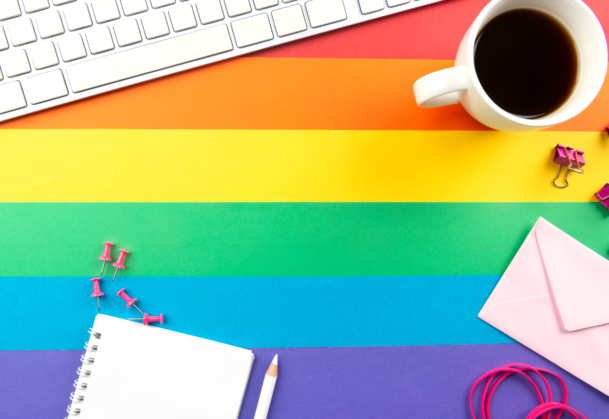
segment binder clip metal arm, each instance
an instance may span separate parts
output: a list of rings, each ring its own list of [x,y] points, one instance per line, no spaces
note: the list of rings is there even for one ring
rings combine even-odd
[[[586,163],[583,157],[584,151],[580,150],[575,150],[572,148],[559,144],[557,144],[553,162],[559,165],[559,170],[557,175],[552,181],[555,186],[559,188],[565,188],[569,186],[568,179],[569,172],[573,171],[578,174],[583,174],[584,172],[583,167]],[[567,170],[564,179],[565,185],[560,185],[555,182],[560,176],[562,166],[566,166]]]

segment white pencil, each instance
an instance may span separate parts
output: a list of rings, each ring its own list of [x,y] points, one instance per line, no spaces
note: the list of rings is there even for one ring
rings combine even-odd
[[[254,419],[266,419],[267,417],[274,390],[278,374],[278,355],[275,356],[266,373],[262,388]]]

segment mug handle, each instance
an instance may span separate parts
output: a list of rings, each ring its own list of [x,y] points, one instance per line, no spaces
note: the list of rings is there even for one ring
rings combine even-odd
[[[414,91],[417,104],[421,107],[426,108],[431,108],[455,104],[459,103],[464,93],[469,88],[469,84],[465,66],[459,66],[441,70],[427,75],[414,82]]]

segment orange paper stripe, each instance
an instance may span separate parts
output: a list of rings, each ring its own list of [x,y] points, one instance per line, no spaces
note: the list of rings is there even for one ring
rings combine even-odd
[[[308,129],[351,130],[482,130],[487,129],[471,118],[460,105],[434,109],[420,109],[415,102],[412,87],[414,82],[423,75],[453,65],[451,60],[401,60],[241,58],[135,86],[53,109],[2,124],[0,128],[127,129],[279,129],[304,130]],[[601,131],[609,121],[609,83],[606,83],[600,95],[592,106],[577,118],[553,129],[564,131]]]

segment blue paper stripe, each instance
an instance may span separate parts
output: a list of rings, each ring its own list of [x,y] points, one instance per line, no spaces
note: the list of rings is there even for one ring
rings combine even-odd
[[[115,294],[124,286],[130,296],[138,299],[136,304],[150,315],[165,314],[165,328],[244,347],[393,346],[509,343],[514,341],[476,317],[498,280],[499,276],[406,276],[384,277],[159,277],[123,278],[119,276],[114,284],[106,277],[100,285],[106,296],[101,299],[102,313],[124,318],[141,317],[135,309],[126,309],[123,300]],[[4,320],[0,329],[0,350],[24,350],[79,349],[88,338],[87,330],[92,324],[97,311],[95,298],[89,298],[93,288],[89,278],[71,277],[19,277],[15,278],[0,278],[0,303]]]

